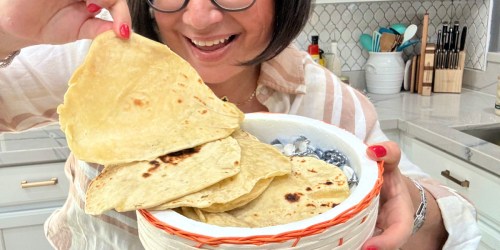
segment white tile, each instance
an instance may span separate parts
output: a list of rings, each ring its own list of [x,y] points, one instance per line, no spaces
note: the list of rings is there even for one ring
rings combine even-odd
[[[423,13],[428,12],[430,16],[429,35],[430,41],[435,41],[437,37],[437,32],[443,20],[449,22],[453,18],[460,21],[461,25],[466,25],[470,28],[467,44],[468,55],[466,59],[466,67],[481,70],[486,70],[486,51],[488,40],[488,16],[490,5],[489,0],[464,1],[456,1],[452,4],[451,0],[439,1],[427,0],[423,1],[403,1],[391,2],[320,4],[315,6],[311,19],[294,43],[305,51],[310,42],[308,38],[312,35],[320,34],[320,39],[328,47],[328,42],[334,40],[345,43],[358,41],[358,30],[370,34],[381,26],[387,26],[393,23],[404,23],[409,24],[413,23],[421,26]],[[365,63],[368,54],[362,51],[360,56],[346,53],[342,53],[342,58],[345,63],[343,70],[358,70],[360,62]],[[405,50],[405,58],[410,54],[418,53],[415,48]],[[329,48],[321,48],[325,51],[329,51]],[[349,37],[348,32],[354,33]],[[358,44],[359,50],[363,50]]]

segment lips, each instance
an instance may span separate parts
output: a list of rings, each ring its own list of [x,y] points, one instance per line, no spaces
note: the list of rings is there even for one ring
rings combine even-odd
[[[236,36],[234,35],[233,35],[228,37],[220,39],[214,40],[198,40],[190,39],[191,44],[200,50],[205,51],[214,51],[222,48],[226,46],[234,40]]]

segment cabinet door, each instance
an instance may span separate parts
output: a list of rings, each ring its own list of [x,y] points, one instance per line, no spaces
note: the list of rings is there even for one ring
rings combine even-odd
[[[16,206],[31,205],[38,207],[51,207],[55,205],[46,205],[43,203],[52,204],[55,202],[62,203],[66,199],[69,188],[69,183],[64,172],[64,162],[55,162],[53,163],[7,167],[0,167],[0,212],[8,210],[14,210]]]
[[[44,233],[43,224],[45,221],[56,208],[49,208],[45,209],[42,209],[18,212],[0,213],[0,250],[51,250],[53,249],[47,240]]]
[[[435,179],[447,186],[454,189],[473,203],[477,209],[479,226],[483,235],[481,245],[481,249],[497,249],[500,244],[500,214],[498,209],[500,206],[500,178],[447,153],[416,139],[405,136],[401,136],[403,150],[405,151],[410,160],[421,168]],[[469,182],[466,188],[465,181]],[[464,185],[459,184],[464,181]]]

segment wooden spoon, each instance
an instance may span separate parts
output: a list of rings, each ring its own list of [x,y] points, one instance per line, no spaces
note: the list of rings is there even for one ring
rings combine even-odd
[[[382,33],[382,35],[380,39],[380,51],[383,52],[389,52],[391,51],[396,40],[396,35],[391,33]]]

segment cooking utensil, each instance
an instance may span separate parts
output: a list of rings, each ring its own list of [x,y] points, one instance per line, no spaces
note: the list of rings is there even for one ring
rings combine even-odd
[[[392,24],[391,27],[392,28],[398,32],[400,34],[404,34],[407,28],[407,26],[406,25],[401,23],[396,23],[398,24]]]
[[[373,51],[373,39],[371,35],[367,34],[362,34],[359,39],[359,41],[363,48],[370,52]]]
[[[462,29],[460,41],[460,51],[464,51],[465,47],[466,38],[467,34],[467,26],[464,26]]]
[[[437,42],[435,54],[435,68],[437,69],[441,69],[442,53],[443,48],[442,47],[442,41],[441,43],[442,37],[442,31],[438,29]]]
[[[460,37],[459,25],[457,21],[454,26],[453,44],[452,53],[453,56],[452,57],[451,68],[456,69],[458,68],[459,54],[459,35]]]
[[[403,44],[408,41],[412,39],[415,35],[418,29],[417,25],[413,24],[410,24],[406,29],[404,33],[404,37],[402,43]]]
[[[381,33],[377,32],[379,31],[374,31],[373,34],[372,38],[373,40],[373,44],[372,48],[373,52],[380,52],[380,43]]]
[[[412,45],[419,43],[421,41],[418,39],[413,39],[415,40],[410,40],[403,43],[399,46],[397,47],[396,51],[402,51],[406,48]]]
[[[383,52],[390,52],[394,43],[396,39],[396,35],[395,35],[391,33],[382,33],[380,40],[380,51]]]
[[[378,32],[382,34],[384,33],[388,33],[395,34],[390,28],[380,27],[378,31]]]

